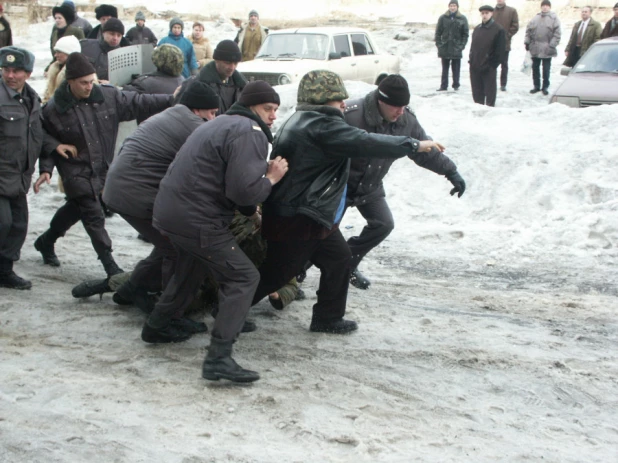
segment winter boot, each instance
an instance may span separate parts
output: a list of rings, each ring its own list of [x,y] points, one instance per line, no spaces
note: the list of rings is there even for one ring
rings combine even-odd
[[[257,381],[260,377],[257,372],[244,369],[237,364],[231,356],[233,341],[224,341],[211,336],[211,342],[208,348],[208,352],[203,364],[202,376],[206,379],[216,381],[220,379],[227,379],[234,382],[239,382],[243,383]]]
[[[107,292],[112,292],[112,290],[109,286],[108,279],[102,279],[100,280],[95,280],[85,281],[75,286],[72,290],[72,296],[75,298],[84,298],[92,296],[98,294],[102,299],[102,295]]]
[[[54,245],[56,240],[61,236],[54,232],[50,229],[49,229],[41,235],[35,240],[34,245],[35,249],[40,252],[43,258],[44,264],[46,264],[55,267],[60,267],[60,262],[55,252]]]
[[[172,319],[171,324],[172,326],[190,334],[205,333],[209,330],[204,322],[198,322],[188,318],[183,317],[176,319]]]
[[[342,318],[337,320],[326,320],[322,321],[314,319],[313,318],[310,327],[310,331],[314,332],[318,332],[334,334],[347,334],[358,329],[358,326],[356,322],[351,320],[346,320]]]
[[[141,337],[144,342],[151,343],[174,343],[186,341],[192,336],[192,334],[182,330],[170,323],[168,325],[161,328],[153,328],[146,322],[143,327]]]
[[[350,283],[356,288],[364,290],[368,289],[371,283],[356,267],[350,274]]]
[[[241,329],[241,333],[245,333],[252,332],[257,330],[257,326],[255,322],[246,319]],[[216,319],[218,312],[219,311],[218,306],[216,306],[212,308],[211,313],[212,317]]]
[[[22,290],[29,290],[32,286],[31,282],[20,277],[11,270],[6,272],[4,271],[0,272],[0,287]]]
[[[124,272],[115,262],[112,255],[112,251],[108,249],[102,253],[99,257],[106,272],[109,277]]]

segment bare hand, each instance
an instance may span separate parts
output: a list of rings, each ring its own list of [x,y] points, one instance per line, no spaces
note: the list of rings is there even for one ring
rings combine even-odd
[[[176,98],[179,93],[181,89],[181,86],[178,86],[175,90],[173,94],[173,97]]]
[[[421,140],[417,151],[420,152],[429,152],[434,148],[441,152],[444,152],[445,148],[443,145],[438,142],[431,140],[423,140],[422,142]]]
[[[251,219],[253,223],[255,228],[254,233],[258,231],[261,227],[262,222],[262,218],[260,210],[259,209],[249,218]]]
[[[69,154],[70,154],[72,158],[76,158],[78,154],[76,147],[72,145],[65,144],[61,144],[57,146],[56,151],[59,155],[66,159],[69,159]]]
[[[287,160],[279,156],[274,159],[268,162],[268,168],[266,178],[270,180],[271,184],[274,185],[279,182],[288,170],[288,164]]]
[[[569,52],[567,51],[565,51],[565,56],[567,56],[568,58]]]
[[[49,173],[41,173],[39,177],[35,183],[33,188],[36,195],[37,194],[38,194],[40,190],[40,186],[45,182],[48,184],[52,183],[51,182],[51,177]]]

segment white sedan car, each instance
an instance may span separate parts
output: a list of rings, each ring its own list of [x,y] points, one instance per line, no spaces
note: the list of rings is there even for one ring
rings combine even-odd
[[[388,54],[381,54],[367,31],[356,28],[325,27],[277,30],[270,32],[258,53],[255,60],[239,63],[238,69],[248,81],[263,80],[273,85],[296,83],[309,71],[323,69],[332,71],[340,75],[343,80],[355,80],[376,84],[388,74],[400,73],[400,57]]]

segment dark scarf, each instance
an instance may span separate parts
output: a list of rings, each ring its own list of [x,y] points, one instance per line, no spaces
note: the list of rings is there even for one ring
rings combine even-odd
[[[264,123],[260,117],[253,113],[250,109],[243,105],[239,103],[235,103],[226,111],[225,115],[238,115],[249,118],[258,123],[258,124],[264,133],[267,137],[269,143],[272,143],[273,139],[272,133],[268,126]]]
[[[85,101],[89,103],[103,103],[105,99],[99,85],[95,84],[89,97],[84,100],[77,100],[71,92],[68,82],[65,79],[54,93],[54,99],[56,107],[59,113],[63,114],[67,112],[75,106],[81,101]]]

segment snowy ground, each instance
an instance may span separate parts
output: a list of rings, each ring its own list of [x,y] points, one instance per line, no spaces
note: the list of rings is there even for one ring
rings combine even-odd
[[[360,331],[344,338],[307,332],[319,274],[311,271],[304,286],[309,298],[278,313],[263,302],[251,312],[260,330],[241,337],[234,353],[240,364],[260,371],[262,380],[246,387],[202,380],[199,373],[208,337],[203,335],[174,346],[148,346],[139,339],[143,317],[137,309],[116,307],[109,296],[74,301],[69,292],[78,281],[105,276],[82,227],[77,225],[56,245],[62,268],[45,267],[32,244],[63,200],[54,183],[38,196],[30,194],[31,222],[17,271],[34,282],[32,291],[0,291],[0,462],[319,462],[497,461],[608,462],[618,459],[617,272],[618,221],[617,134],[618,106],[580,110],[547,104],[547,97],[528,94],[532,80],[518,71],[523,57],[523,32],[514,38],[508,93],[500,92],[496,109],[473,105],[465,65],[460,93],[435,94],[441,71],[429,31],[418,31],[409,42],[392,41],[397,29],[375,34],[383,47],[403,56],[403,70],[413,90],[412,106],[428,133],[445,144],[469,186],[461,200],[448,196],[449,182],[404,160],[397,161],[385,184],[397,226],[386,242],[368,256],[361,268],[374,282],[369,291],[350,290],[348,317],[360,322]],[[117,216],[107,222],[118,263],[130,269],[150,248]],[[36,37],[48,37],[49,25],[34,25],[20,43],[36,50],[38,77],[50,50]],[[359,233],[363,222],[353,210],[343,220],[345,235]],[[282,120],[294,105],[295,89],[282,86]],[[227,26],[206,26],[214,43],[226,37]],[[373,87],[349,82],[351,96],[361,96]],[[561,81],[559,59],[553,61],[552,89]],[[167,23],[152,22],[158,33]],[[42,91],[42,79],[32,83]]]

